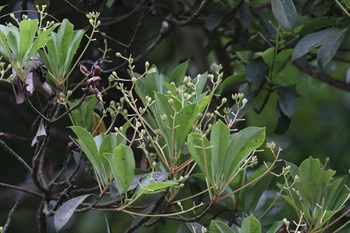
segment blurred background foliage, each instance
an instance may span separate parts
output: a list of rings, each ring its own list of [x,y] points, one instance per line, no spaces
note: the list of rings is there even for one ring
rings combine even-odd
[[[84,55],[84,58],[94,61],[104,56],[100,49],[108,48],[107,55],[110,61],[102,63],[102,85],[107,84],[107,77],[111,71],[117,71],[120,76],[127,76],[124,61],[115,57],[115,52],[120,52],[124,55],[132,55],[142,71],[145,60],[155,64],[161,72],[167,73],[178,64],[189,59],[190,63],[188,74],[193,77],[208,70],[213,63],[222,63],[225,77],[241,73],[245,73],[258,52],[263,52],[275,45],[277,27],[285,33],[280,42],[279,52],[294,47],[302,37],[299,33],[306,23],[321,18],[328,18],[322,26],[316,22],[308,28],[307,34],[329,27],[347,28],[350,17],[332,0],[295,0],[297,20],[291,31],[280,26],[273,14],[270,0],[215,0],[211,1],[185,0],[131,0],[65,0],[60,1],[38,0],[36,4],[49,4],[47,12],[56,20],[61,21],[67,17],[79,29],[89,30],[89,25],[85,15],[88,11],[101,11],[101,25],[94,43]],[[245,125],[267,126],[267,141],[274,141],[283,148],[282,158],[296,164],[311,156],[318,158],[323,162],[329,157],[329,167],[337,171],[337,175],[348,174],[350,166],[350,129],[349,125],[350,97],[349,78],[347,74],[350,62],[350,38],[347,32],[337,53],[324,69],[320,68],[317,63],[316,49],[307,54],[308,61],[302,61],[312,66],[327,77],[341,82],[341,87],[332,85],[318,79],[319,72],[309,76],[301,69],[297,68],[290,58],[269,85],[261,80],[247,85],[245,80],[233,84],[226,88],[225,97],[242,90],[248,94],[264,86],[260,94],[250,99],[251,107],[247,110]],[[23,137],[24,141],[11,138],[3,139],[30,164],[33,149],[29,146],[33,132],[31,128],[36,116],[26,105],[16,105],[11,84],[0,81],[0,131]],[[276,127],[281,113],[277,109],[279,94],[272,91],[270,100],[264,101],[268,92],[264,89],[272,86],[295,87],[296,108],[286,124],[291,124],[276,135]],[[48,153],[55,168],[64,160],[69,138],[66,136],[69,132],[66,127],[70,124],[68,119],[63,119],[54,129]],[[15,184],[27,181],[27,175],[22,169],[18,169],[18,163],[1,150],[0,169],[1,182]],[[82,222],[63,232],[106,232],[104,217],[95,211],[84,214],[78,214],[75,219]],[[36,232],[35,223],[35,212],[27,208],[15,215],[9,232]],[[1,0],[0,5],[8,5],[0,12],[2,24],[10,20],[9,13],[22,14],[21,9],[29,9],[31,18],[36,16],[31,12],[33,1]],[[106,214],[114,233],[130,223],[123,218],[118,219],[118,213]],[[5,220],[11,203],[3,203],[0,199],[0,224]],[[72,87],[82,78],[77,68],[70,79]],[[106,101],[120,97],[115,92],[107,92]],[[256,66],[256,75],[264,74],[264,67]],[[151,228],[141,232],[162,232],[162,230]],[[167,222],[166,227],[177,226],[177,222]],[[0,196],[5,197],[7,190],[0,188]],[[260,112],[255,111],[264,105]],[[181,229],[176,232],[187,232]],[[162,223],[156,227],[163,227]]]

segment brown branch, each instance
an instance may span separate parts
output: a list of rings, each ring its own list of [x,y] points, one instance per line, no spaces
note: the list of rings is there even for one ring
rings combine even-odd
[[[12,185],[0,182],[0,186],[1,186],[12,189],[20,191],[25,193],[30,194],[34,196],[39,197],[41,198],[42,196],[41,194],[28,189],[17,186]]]
[[[18,205],[21,200],[22,199],[18,199],[17,201],[10,211],[8,215],[7,220],[2,230],[2,233],[6,233],[9,226],[11,222],[13,216]]]
[[[178,20],[174,18],[172,21],[177,25],[181,26],[185,26],[187,25],[195,19],[197,18],[208,2],[208,0],[203,0],[200,4],[196,11],[195,12],[191,14],[191,16],[184,20],[178,21]]]
[[[139,228],[145,223],[151,219],[151,217],[143,217],[137,222],[128,228],[125,232],[125,233],[129,233],[133,232]],[[169,191],[169,188],[165,189],[167,190],[164,190],[163,194],[155,204],[151,211],[148,212],[147,215],[151,215],[155,213],[157,211],[161,204],[164,200],[166,196]]]
[[[350,92],[350,85],[343,81],[336,79],[333,77],[325,73],[319,69],[311,65],[307,64],[305,64],[301,59],[297,59],[292,62],[293,66],[294,65],[301,71],[316,79],[320,81],[328,84],[339,89]]]
[[[8,146],[4,141],[0,140],[0,146],[16,159],[20,162],[20,164],[24,166],[24,168],[28,170],[30,174],[31,172],[32,174],[32,168],[21,158],[23,157],[21,157]]]

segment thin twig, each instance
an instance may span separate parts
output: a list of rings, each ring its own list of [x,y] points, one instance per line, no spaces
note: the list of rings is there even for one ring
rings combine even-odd
[[[21,198],[19,198],[16,202],[15,204],[10,211],[8,215],[7,220],[2,230],[2,233],[6,233],[7,230],[11,222],[13,216],[17,207],[21,200]]]
[[[126,233],[130,233],[136,230],[142,226],[145,223],[151,219],[151,217],[143,217],[137,222],[128,228],[125,232]],[[161,204],[164,200],[166,196],[169,191],[169,188],[165,189],[167,190],[164,190],[163,194],[155,204],[151,211],[148,212],[147,215],[151,215],[155,213],[157,211]]]
[[[87,97],[87,93],[84,93],[80,100],[73,106],[69,108],[69,109],[62,114],[56,118],[50,121],[51,125],[52,124],[59,120],[71,112],[79,107],[80,107],[80,106],[86,98]]]
[[[46,233],[47,231],[46,215],[44,213],[44,209],[46,200],[43,200],[41,203],[37,213],[38,223],[38,232],[41,233]]]
[[[336,79],[329,75],[323,72],[319,69],[313,66],[308,64],[304,64],[300,59],[295,59],[292,64],[296,66],[298,69],[314,78],[315,78],[321,81],[339,89],[350,92],[350,84],[349,86],[346,82]]]
[[[26,169],[30,172],[28,173],[32,173],[32,168],[20,157],[22,156],[20,156],[9,147],[5,142],[0,139],[0,146],[5,150],[11,155],[17,159],[24,167]]]
[[[42,178],[40,181],[38,177],[43,178],[43,175],[41,170],[40,169],[40,163],[44,156],[44,152],[43,152],[47,142],[47,137],[44,137],[40,144],[37,145],[37,150],[32,160],[33,162],[32,178],[34,183],[39,189],[40,190],[45,193],[49,193],[50,191],[45,187]]]
[[[173,19],[174,23],[181,26],[185,26],[187,25],[199,16],[200,13],[204,8],[208,2],[208,0],[203,0],[200,4],[196,11],[195,12],[191,14],[191,16],[184,20],[180,21],[179,21],[175,19]]]
[[[31,190],[27,189],[21,187],[8,184],[0,182],[0,186],[16,190],[29,194],[34,196],[39,197],[41,198],[42,196],[41,194]]]

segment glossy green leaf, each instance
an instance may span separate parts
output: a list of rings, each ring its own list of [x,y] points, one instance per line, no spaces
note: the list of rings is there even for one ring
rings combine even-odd
[[[326,200],[325,205],[326,208],[329,209],[335,209],[339,207],[340,206],[336,205],[337,200],[339,200],[338,196],[339,197],[342,191],[345,188],[346,180],[347,179],[339,178],[330,183],[329,187],[327,187],[327,191],[325,199]]]
[[[211,147],[210,143],[207,138],[199,134],[195,133],[191,133],[188,137],[188,148],[191,155],[203,173],[207,176],[208,180],[212,180],[211,163],[210,165],[211,159]]]
[[[178,151],[181,151],[184,143],[189,134],[191,129],[196,122],[198,118],[199,112],[199,108],[198,104],[192,104],[186,106],[180,110],[176,116],[175,124],[176,126],[175,132],[177,148]]]
[[[65,61],[66,59],[67,52],[70,45],[73,34],[74,27],[73,24],[70,23],[68,19],[64,19],[61,24],[57,32],[56,36],[57,38],[58,54],[61,61]]]
[[[295,111],[296,111],[297,105],[296,94],[296,90],[295,86],[291,86],[285,87],[279,86],[278,89],[278,103],[280,108],[284,115],[285,115],[290,118],[291,118]]]
[[[199,112],[202,113],[209,104],[211,102],[213,95],[213,93],[212,93],[208,95],[207,95],[202,99],[201,100],[199,103]]]
[[[14,26],[10,26],[9,29],[9,31],[7,35],[7,42],[12,53],[15,57],[16,60],[20,59],[18,62],[20,62],[20,64],[23,64],[23,59],[22,61],[20,57],[19,50],[19,43],[20,45],[19,37],[19,33],[18,28]]]
[[[6,40],[8,32],[9,31],[7,27],[3,25],[0,24],[0,53],[5,59],[9,60],[9,57],[11,53],[9,45]]]
[[[187,60],[176,67],[172,72],[169,78],[169,82],[174,82],[177,87],[180,86],[183,81],[187,71],[189,60]]]
[[[0,7],[0,11],[5,7],[9,5],[7,4],[5,5],[1,5]]]
[[[56,33],[54,32],[51,33],[52,39],[53,40],[50,40],[46,43],[47,53],[42,52],[40,53],[39,51],[40,56],[41,56],[43,61],[45,65],[48,69],[53,75],[56,81],[57,80],[59,79],[61,74],[60,74],[63,61],[60,60],[58,50],[57,44],[57,40]],[[43,58],[46,56],[47,56],[47,58]]]
[[[279,105],[278,103],[276,112],[277,110],[278,119],[274,132],[279,135],[281,135],[285,133],[288,129],[290,125],[291,121],[291,118],[284,114]]]
[[[209,232],[212,233],[234,233],[237,232],[232,229],[226,224],[221,221],[217,220],[212,220],[209,227]]]
[[[147,96],[152,97],[154,96],[154,92],[159,92],[158,88],[157,83],[159,80],[159,75],[157,71],[156,73],[148,74],[143,78],[137,80],[135,87],[135,90],[138,96],[146,106],[146,102],[145,97]],[[152,65],[151,68],[156,68],[156,66]]]
[[[311,207],[316,207],[316,202],[317,204],[319,200],[319,196],[321,192],[321,165],[319,160],[318,159],[314,159],[310,157],[302,162],[299,168],[300,183],[297,184],[298,187],[300,192],[304,192],[306,194],[308,202],[309,202]]]
[[[321,67],[324,68],[330,61],[333,58],[341,44],[347,31],[348,31],[348,28],[344,28],[346,29],[339,30],[334,33],[326,39],[320,48],[317,54],[317,60]]]
[[[74,57],[78,49],[85,32],[84,30],[75,30],[73,33],[73,35],[68,48],[65,60],[64,65],[68,71],[71,67],[71,64]]]
[[[107,158],[109,162],[114,178],[118,185],[119,191],[121,193],[128,190],[128,188],[132,181],[135,173],[135,162],[134,155],[132,149],[128,146],[126,146],[121,144],[113,150],[113,154],[110,154]]]
[[[237,88],[241,85],[245,83],[246,83],[246,74],[244,73],[239,73],[230,76],[224,79],[224,80],[220,86],[219,91],[218,89],[218,94],[222,94],[226,92],[226,91],[233,90]]]
[[[70,127],[77,136],[78,138],[79,139],[75,140],[76,144],[81,148],[91,163],[94,169],[95,174],[99,184],[101,186],[105,185],[108,181],[110,177],[108,173],[109,169],[105,167],[104,158],[99,156],[99,152],[94,139],[90,133],[85,129],[81,127],[77,126],[72,126]]]
[[[268,65],[266,64],[262,58],[257,58],[248,64],[247,67],[246,79],[251,83],[259,83],[263,81],[265,77],[266,74],[268,73],[269,69]]]
[[[225,165],[224,169],[225,173],[225,180],[227,180],[234,174],[251,152],[261,146],[265,139],[265,128],[253,127],[247,127],[236,134],[233,138],[229,146],[225,155]]]
[[[166,180],[168,181],[160,182],[156,182],[150,183],[146,186],[144,188],[144,193],[147,194],[164,190],[164,189],[178,184],[179,183],[175,180]]]
[[[212,147],[211,150],[211,165],[213,174],[211,175],[214,177],[216,176],[219,180],[222,176],[222,174],[218,174],[220,173],[218,172],[223,170],[221,169],[225,167],[225,155],[229,146],[230,142],[230,132],[228,126],[225,124],[220,120],[213,125],[210,136],[210,143]]]
[[[278,232],[278,231],[283,225],[284,224],[282,220],[280,221],[274,222],[271,227],[266,233],[274,233]]]
[[[85,195],[76,197],[75,197],[71,199],[64,203],[63,204],[57,211],[54,217],[54,223],[56,231],[58,231],[62,228],[67,224],[69,220],[72,216],[77,208],[90,194]]]
[[[293,49],[286,49],[277,54],[275,62],[275,64],[277,72],[281,71],[290,60],[291,55],[292,57]]]
[[[250,215],[250,216],[244,219],[242,223],[241,229],[241,233],[252,233],[252,232],[256,233],[260,233],[262,232],[261,227],[261,225],[259,221],[252,215]]]
[[[19,52],[19,56],[23,59],[24,59],[26,54],[30,51],[30,47],[32,44],[34,40],[35,35],[37,30],[38,24],[38,19],[32,19],[30,20],[22,20],[20,23],[20,39]]]
[[[202,74],[195,77],[192,81],[192,83],[196,84],[196,93],[198,97],[202,92],[203,92],[204,88],[206,85],[208,78],[208,72],[206,72]]]
[[[272,11],[278,22],[280,24],[287,29],[292,30],[294,27],[296,23],[297,19],[297,13],[293,0],[271,0]]]
[[[301,39],[297,44],[294,49],[292,56],[292,60],[294,60],[302,56],[303,56],[309,52],[313,49],[323,44],[331,35],[339,30],[340,29],[335,28],[331,27],[333,28],[327,28],[323,30],[309,34]]]
[[[97,98],[93,97],[87,102],[83,102],[78,108],[71,111],[69,115],[73,124],[73,125],[82,127],[89,131],[91,130],[91,128],[93,120],[93,115],[94,109],[98,101]],[[73,103],[69,103],[70,107],[74,106],[77,102],[71,102]]]
[[[304,25],[299,32],[299,37],[301,38],[316,31],[323,29],[328,27],[335,26],[338,24],[337,20],[334,16],[334,18],[327,16],[323,17],[321,17],[313,18],[305,22]]]
[[[257,55],[262,57],[264,61],[268,66],[271,69],[273,65],[275,58],[275,48],[273,47],[270,48],[262,52],[256,53]]]
[[[50,40],[52,39],[51,35],[50,35],[55,28],[60,25],[57,23],[55,24],[49,28],[48,28],[44,31],[40,32],[40,33],[37,37],[33,45],[29,54],[28,53],[28,58],[32,57],[34,54],[35,53]]]

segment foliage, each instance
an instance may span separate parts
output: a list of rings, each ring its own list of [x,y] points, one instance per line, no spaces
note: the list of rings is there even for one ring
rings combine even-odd
[[[0,79],[12,84],[17,104],[26,103],[37,118],[33,124],[32,150],[18,154],[0,138],[0,145],[19,162],[31,178],[31,188],[4,183],[0,186],[20,191],[41,202],[37,209],[38,232],[47,232],[52,217],[55,231],[70,231],[69,221],[76,227],[75,213],[87,212],[104,215],[108,232],[112,231],[110,225],[120,218],[118,229],[128,232],[165,229],[176,220],[174,231],[183,232],[313,232],[342,231],[347,225],[349,191],[346,177],[335,177],[335,172],[311,157],[303,161],[299,166],[287,161],[278,175],[281,158],[281,148],[276,149],[273,142],[265,143],[270,157],[260,148],[269,136],[270,127],[258,127],[244,121],[247,113],[251,121],[251,111],[261,115],[269,105],[275,107],[275,115],[271,114],[275,134],[286,134],[298,109],[297,103],[306,90],[311,91],[311,86],[305,82],[312,77],[339,89],[349,91],[348,78],[343,72],[348,54],[349,2],[273,0],[259,1],[173,1],[171,5],[160,1],[148,1],[139,5],[133,2],[124,5],[119,1],[80,1],[76,4],[86,4],[80,8],[69,1],[56,2],[38,1],[38,18],[30,19],[24,13],[31,13],[31,9],[21,9],[21,20],[14,14],[10,14],[11,23],[0,24]],[[218,61],[225,66],[213,64],[209,72],[206,67],[197,75],[190,74],[201,65],[193,65],[199,58],[184,61],[170,72],[160,72],[169,60],[173,63],[176,59],[159,59],[161,43],[176,30],[184,37],[197,32],[180,32],[193,27],[201,28],[200,39],[207,44],[198,54],[209,62]],[[45,4],[66,4],[87,17],[85,30],[74,18],[56,20]],[[69,142],[67,155],[61,165],[62,156],[50,157],[57,130],[66,128],[68,115],[71,121],[63,137]],[[14,200],[6,222],[0,231],[7,232],[17,207],[25,199]],[[16,135],[0,131],[0,136],[9,139],[22,139]],[[149,36],[157,24],[161,25],[156,36]],[[88,180],[94,187],[80,183],[81,176]],[[156,60],[158,67],[144,60],[149,58]],[[130,13],[114,18],[115,11]],[[259,115],[259,125],[265,126],[265,119]],[[99,56],[96,60],[82,60],[83,56],[92,58]],[[142,43],[141,38],[151,38],[151,42]],[[98,3],[98,11],[89,11]],[[287,214],[290,209],[294,209],[295,215]],[[278,204],[288,212],[277,209]],[[190,43],[193,48],[201,43]],[[143,27],[152,21],[152,27]],[[94,41],[98,46],[88,47]],[[130,17],[130,23],[123,21]],[[143,60],[144,69],[139,65]],[[108,80],[102,77],[109,74]],[[180,43],[186,43],[187,37]]]

